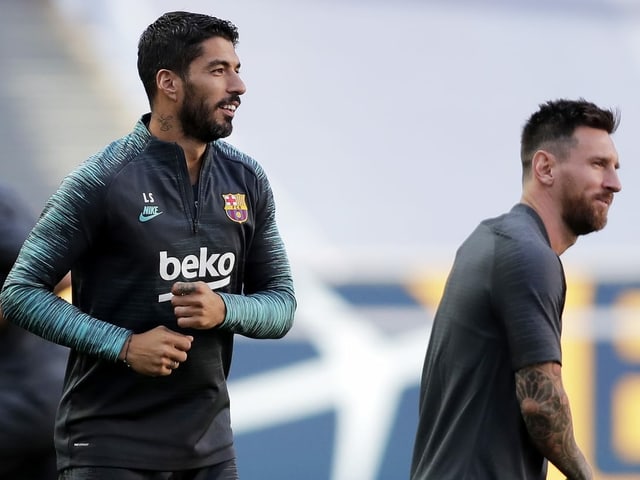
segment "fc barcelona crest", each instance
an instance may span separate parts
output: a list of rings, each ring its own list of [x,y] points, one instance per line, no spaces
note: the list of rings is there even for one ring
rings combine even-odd
[[[246,195],[238,193],[234,194],[228,193],[230,194],[223,194],[222,196],[224,200],[224,209],[228,218],[237,223],[244,223],[248,217],[248,208],[246,202]]]

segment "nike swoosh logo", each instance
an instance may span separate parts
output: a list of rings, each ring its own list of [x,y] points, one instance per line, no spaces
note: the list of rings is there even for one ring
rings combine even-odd
[[[225,286],[229,285],[231,278],[226,276],[225,278],[207,283],[211,290],[216,290]],[[158,295],[158,302],[163,302],[170,301],[174,295],[170,292]]]
[[[148,215],[143,214],[145,213],[140,213],[139,217],[139,221],[142,222],[146,222],[162,214],[164,212],[159,212]]]

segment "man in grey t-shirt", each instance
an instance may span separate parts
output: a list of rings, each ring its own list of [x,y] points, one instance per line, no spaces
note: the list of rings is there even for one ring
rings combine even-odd
[[[436,314],[425,359],[421,386],[419,419],[411,470],[411,480],[488,480],[503,479],[545,480],[548,460],[570,479],[593,479],[592,471],[575,441],[568,398],[562,384],[560,339],[566,290],[565,277],[559,256],[576,241],[577,237],[604,228],[613,195],[621,189],[617,173],[618,156],[611,137],[618,124],[618,115],[581,99],[551,101],[541,105],[524,126],[521,142],[521,158],[523,169],[523,192],[520,202],[506,214],[482,222],[459,248]]]

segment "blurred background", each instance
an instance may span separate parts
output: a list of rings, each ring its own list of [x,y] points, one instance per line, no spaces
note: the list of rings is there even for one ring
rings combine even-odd
[[[0,7],[0,112],[1,179],[18,189],[33,211],[38,212],[67,172],[105,144],[127,133],[148,106],[136,69],[137,39],[145,27],[167,10],[190,10],[230,19],[239,27],[242,73],[248,89],[228,140],[263,164],[274,188],[281,230],[291,256],[300,308],[294,329],[281,341],[252,341],[239,337],[229,384],[242,479],[381,480],[407,478],[417,415],[418,383],[432,316],[456,248],[480,220],[507,211],[520,197],[519,135],[522,125],[539,104],[549,99],[583,97],[604,107],[620,108],[622,123],[614,138],[620,155],[623,190],[615,199],[606,230],[582,238],[563,257],[569,285],[564,331],[564,374],[573,409],[576,435],[601,480],[640,480],[640,260],[637,209],[640,204],[640,94],[640,4],[632,0],[398,0],[392,3],[376,0],[223,0],[2,0]],[[552,470],[549,479],[563,478]]]

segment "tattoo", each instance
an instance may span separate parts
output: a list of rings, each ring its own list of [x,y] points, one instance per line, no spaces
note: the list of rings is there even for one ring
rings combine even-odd
[[[159,121],[161,125],[161,131],[165,132],[171,130],[173,127],[172,123],[173,117],[172,115],[165,117],[164,115],[160,115]]]
[[[570,422],[562,405],[561,398],[555,387],[553,380],[547,373],[537,369],[526,369],[523,375],[517,375],[518,381],[516,385],[518,397],[523,408],[523,414],[531,436],[538,441],[547,441],[559,433],[565,431]]]
[[[570,479],[591,479],[591,471],[574,438],[570,408],[567,396],[562,385],[559,364],[544,364],[524,368],[516,372],[516,392],[523,418],[533,442],[544,455]]]
[[[180,295],[188,295],[194,293],[196,290],[194,283],[187,282],[186,283],[182,283],[180,286]]]

